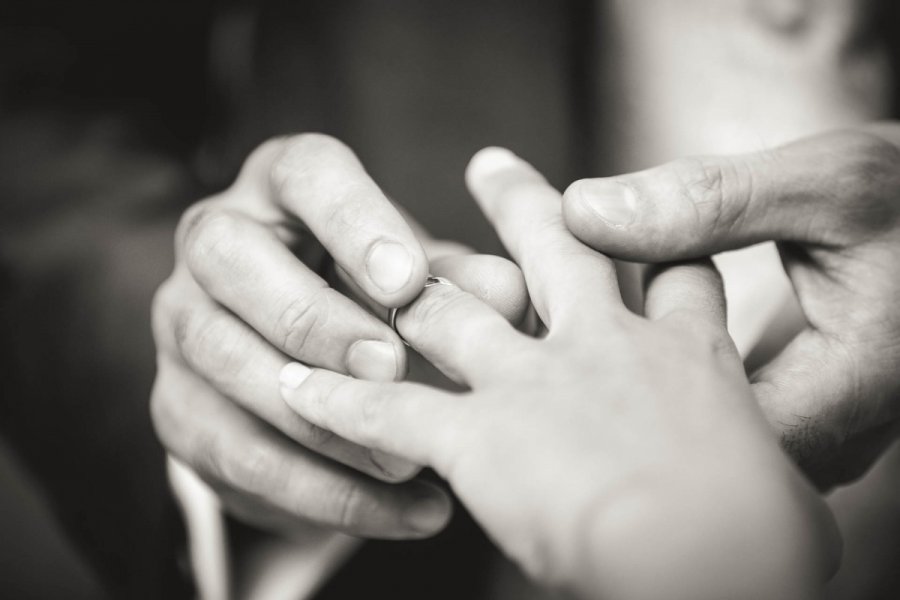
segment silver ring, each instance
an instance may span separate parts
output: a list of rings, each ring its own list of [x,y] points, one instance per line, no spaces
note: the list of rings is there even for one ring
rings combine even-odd
[[[389,325],[397,334],[400,339],[406,346],[410,346],[398,329],[396,323],[398,313],[401,307],[394,307],[389,310],[388,321]],[[445,285],[452,286],[453,284],[446,278],[428,275],[425,282],[423,289],[437,285]]]

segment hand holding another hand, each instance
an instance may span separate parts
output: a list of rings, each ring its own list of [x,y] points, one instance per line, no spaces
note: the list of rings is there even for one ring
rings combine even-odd
[[[177,263],[173,273],[158,291],[152,316],[158,352],[158,370],[151,404],[155,427],[166,449],[214,488],[227,510],[245,520],[283,534],[298,531],[306,535],[311,525],[371,537],[413,538],[431,535],[443,528],[451,511],[445,492],[414,477],[420,468],[415,463],[344,440],[296,415],[281,401],[277,382],[279,370],[292,359],[365,379],[390,381],[404,377],[407,369],[407,351],[394,331],[357,302],[328,285],[320,266],[326,250],[334,258],[344,279],[369,303],[384,307],[404,305],[420,292],[429,268],[423,243],[434,249],[437,243],[420,234],[392,205],[346,146],[326,135],[308,134],[269,141],[254,152],[231,188],[190,208],[184,215],[177,236]],[[462,285],[505,308],[512,319],[528,304],[518,271],[505,260],[473,256],[445,256],[431,266],[452,276]]]
[[[852,130],[827,133],[758,153],[685,159],[629,175],[575,182],[565,193],[564,214],[567,225],[583,242],[613,257],[642,262],[660,262],[694,258],[774,239],[808,325],[781,353],[752,376],[754,392],[768,419],[781,435],[784,446],[823,489],[859,477],[900,432],[900,163],[900,124],[876,123]]]
[[[819,498],[782,454],[751,393],[738,356],[725,330],[722,285],[708,261],[660,268],[648,285],[645,319],[629,312],[621,302],[612,261],[579,243],[564,227],[560,196],[532,168],[505,150],[487,149],[474,158],[468,173],[469,186],[524,274],[534,306],[549,332],[542,340],[520,333],[488,306],[456,286],[431,286],[398,317],[398,328],[413,347],[449,375],[464,382],[472,391],[456,394],[413,383],[367,382],[293,362],[281,371],[282,394],[289,405],[307,420],[354,442],[435,467],[502,548],[541,581],[578,592],[612,598],[811,598],[835,561],[831,522]]]

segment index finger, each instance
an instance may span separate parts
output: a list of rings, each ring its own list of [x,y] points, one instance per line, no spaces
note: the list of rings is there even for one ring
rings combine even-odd
[[[506,248],[523,271],[532,300],[542,320],[549,326],[551,321],[566,317],[585,316],[584,307],[595,308],[600,303],[610,306],[622,306],[613,262],[579,242],[566,228],[562,218],[561,195],[532,167],[509,151],[501,148],[485,148],[473,157],[467,170],[467,182],[474,197],[498,232]]]
[[[352,151],[342,143],[328,135],[307,133],[277,140],[259,151],[267,156],[262,162],[271,199],[286,212],[302,221],[341,266],[368,295],[384,306],[393,307],[408,303],[421,291],[427,272],[427,260],[424,250],[407,222],[368,174]]]

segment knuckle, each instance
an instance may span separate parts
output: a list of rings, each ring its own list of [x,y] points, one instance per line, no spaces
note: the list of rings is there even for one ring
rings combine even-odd
[[[334,505],[336,513],[337,525],[348,530],[352,530],[359,526],[362,520],[364,509],[364,498],[360,487],[354,482],[348,480],[337,483],[333,491]]]
[[[151,327],[154,340],[160,350],[166,348],[171,349],[169,343],[172,339],[171,322],[172,315],[176,313],[177,301],[179,296],[176,285],[171,276],[160,285],[154,293],[151,304]]]
[[[439,331],[445,328],[445,322],[459,307],[466,302],[467,297],[465,293],[457,289],[437,289],[443,286],[436,286],[421,295],[410,307],[404,316],[403,328],[404,336],[411,340],[422,339],[430,339],[434,327]]]
[[[733,344],[724,326],[710,321],[705,313],[697,309],[677,308],[668,313],[664,319],[676,332],[679,338],[684,340],[686,350],[699,359],[699,364],[715,363],[720,357],[733,355],[735,351]]]
[[[275,157],[270,168],[269,177],[272,188],[284,196],[295,196],[300,195],[310,177],[316,173],[317,169],[327,158],[346,151],[346,147],[334,137],[319,133],[302,133],[280,139],[281,149]]]
[[[185,247],[187,239],[192,237],[196,230],[198,224],[204,219],[207,212],[215,210],[214,206],[210,201],[204,200],[191,205],[180,217],[176,230],[176,249],[181,250]]]
[[[229,469],[226,465],[227,459],[221,453],[222,445],[215,434],[209,433],[196,436],[186,458],[186,462],[202,476],[218,482],[231,483],[226,474]]]
[[[731,348],[732,344],[726,330],[721,326],[715,324],[705,319],[693,319],[692,328],[694,338],[702,350],[713,356],[721,355],[723,351]]]
[[[832,192],[832,201],[842,208],[834,212],[838,220],[835,226],[843,229],[849,224],[863,231],[881,231],[894,227],[900,215],[900,148],[878,135],[861,130],[835,133],[834,147],[840,148],[840,162],[836,170],[835,183]]]
[[[696,156],[679,159],[670,163],[670,168],[679,190],[678,196],[682,203],[694,208],[697,230],[702,234],[710,234],[727,232],[735,228],[740,224],[750,200],[749,196],[742,190],[752,190],[749,180],[751,173],[748,169],[741,168],[735,161],[719,157]]]
[[[177,409],[177,404],[171,401],[172,396],[168,392],[168,388],[162,375],[157,375],[150,397],[149,405],[151,421],[158,438],[165,448],[171,450],[174,446],[173,441],[177,441],[179,436],[180,421]]]
[[[296,358],[302,359],[311,352],[321,330],[327,327],[332,310],[333,300],[327,289],[324,285],[306,294],[288,301],[281,312],[276,318],[275,325],[276,336],[281,340],[283,349]]]
[[[371,226],[372,200],[374,196],[372,187],[361,181],[344,184],[328,208],[324,223],[324,230],[337,234],[342,233],[348,234],[359,232],[364,229],[366,225]]]
[[[254,494],[265,495],[276,494],[285,490],[290,482],[290,467],[284,458],[279,456],[273,449],[263,445],[255,444],[241,447],[241,450],[221,461],[221,473],[223,480],[238,488]]]
[[[384,410],[383,410],[385,399],[382,395],[372,393],[360,399],[360,407],[357,427],[360,437],[364,444],[369,445],[373,445],[380,440],[384,422]]]
[[[240,219],[229,211],[204,204],[190,210],[180,232],[183,242],[182,247],[184,259],[193,273],[204,273],[209,261],[229,263],[234,260],[236,252],[234,241],[240,238]]]
[[[176,345],[181,355],[188,364],[202,374],[207,375],[230,373],[232,377],[239,378],[247,365],[247,356],[243,349],[247,347],[249,332],[242,332],[218,310],[203,314],[198,311],[183,310],[177,313],[174,319],[174,328]]]
[[[852,182],[860,181],[864,182],[895,175],[900,158],[900,150],[894,144],[875,134],[864,131],[844,131],[831,135],[835,136],[834,143],[835,147],[841,148],[842,154],[845,158],[841,176]]]
[[[306,446],[313,448],[320,449],[325,447],[336,440],[336,436],[332,431],[308,422],[304,429],[303,434],[303,441]]]

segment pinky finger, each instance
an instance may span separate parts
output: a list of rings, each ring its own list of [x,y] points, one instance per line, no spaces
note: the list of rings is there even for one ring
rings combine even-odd
[[[410,383],[378,383],[359,380],[326,370],[309,368],[299,363],[290,363],[282,368],[280,379],[282,397],[291,408],[307,420],[344,438],[362,445],[394,454],[420,464],[428,464],[443,474],[447,459],[453,454],[453,440],[462,411],[463,397],[421,385]]]

